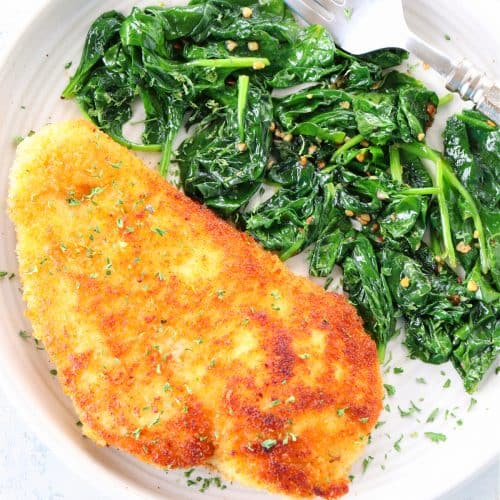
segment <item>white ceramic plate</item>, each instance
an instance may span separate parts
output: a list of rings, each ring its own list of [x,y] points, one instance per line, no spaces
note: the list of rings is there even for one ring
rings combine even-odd
[[[498,454],[497,428],[500,417],[497,379],[492,368],[475,397],[477,402],[470,411],[471,397],[465,394],[458,376],[449,364],[436,367],[408,359],[397,338],[391,345],[392,359],[384,369],[385,382],[396,386],[396,395],[384,401],[389,405],[379,418],[386,423],[374,432],[365,456],[373,457],[364,473],[360,462],[353,469],[354,478],[348,498],[376,500],[394,498],[422,500],[437,497],[471,476],[488,463]],[[17,332],[31,329],[23,314],[24,308],[17,279],[0,281],[0,381],[15,404],[43,440],[70,466],[106,493],[123,497],[206,498],[257,499],[273,496],[231,484],[223,491],[213,488],[202,494],[187,486],[182,471],[166,473],[113,449],[101,448],[82,438],[70,403],[49,371],[49,364],[44,351],[37,350],[31,340],[23,340]],[[133,4],[145,5],[131,0],[48,0],[8,53],[0,68],[0,109],[2,113],[2,127],[0,133],[0,269],[16,272],[15,238],[12,226],[5,214],[8,172],[14,157],[13,136],[24,135],[46,123],[79,116],[76,105],[58,98],[69,76],[64,64],[72,60],[76,66],[89,24],[99,13],[114,8],[127,13]],[[423,0],[406,4],[409,24],[427,40],[456,57],[467,57],[494,77],[499,78],[499,69],[494,60],[499,53],[499,43],[495,28],[500,8],[495,0],[490,3],[447,0]],[[439,137],[446,116],[463,105],[456,99],[454,103],[440,111],[429,140],[437,148],[440,144]],[[433,72],[414,67],[412,61],[404,66],[441,94],[445,93],[440,81]],[[435,443],[423,436],[426,431],[446,433],[447,442]],[[421,410],[408,417],[401,417],[398,408],[407,409],[412,401]],[[440,413],[432,423],[426,423],[428,416],[437,407]],[[492,22],[482,18],[483,5],[488,8]],[[296,260],[290,264],[299,273],[303,273],[300,262]],[[404,373],[395,375],[393,367],[403,367]],[[416,378],[425,378],[426,384],[416,382]],[[449,378],[451,386],[442,387]]]

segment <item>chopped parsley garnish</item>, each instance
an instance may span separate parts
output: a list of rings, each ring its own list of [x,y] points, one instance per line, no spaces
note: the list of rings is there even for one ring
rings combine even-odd
[[[276,446],[277,442],[275,439],[267,439],[261,442],[261,446],[267,450],[269,450]]]
[[[434,422],[434,421],[439,413],[439,409],[437,408],[435,408],[430,414],[427,419],[426,422],[429,423]]]
[[[394,367],[393,371],[395,375],[396,374],[400,374],[404,372],[404,369],[400,367]]]
[[[86,198],[91,200],[97,195],[103,192],[105,188],[97,186],[93,188],[92,188],[90,192],[86,197]]]
[[[189,478],[195,469],[193,468],[190,469],[184,472],[184,476],[188,478]]]
[[[471,411],[471,410],[475,405],[477,402],[477,400],[476,399],[472,397],[467,411]]]
[[[8,275],[9,273],[6,271],[0,271],[0,279],[2,279]]]
[[[64,68],[65,69],[69,69],[72,65],[72,61],[68,61],[70,62],[65,63]]]
[[[449,379],[448,378],[444,384],[443,383],[443,388],[449,388],[451,385],[451,380]]]
[[[416,412],[420,412],[422,410],[416,406],[413,402],[414,401],[410,401],[411,405],[409,409],[408,407],[408,410],[403,410],[399,405],[398,407],[401,417],[406,417],[411,415]]]
[[[276,399],[276,400],[271,401],[270,406],[273,407],[277,406],[281,404],[281,400],[280,399]]]
[[[118,218],[116,222],[118,228],[120,228],[120,229],[124,227],[124,224],[123,219],[119,218]]]
[[[373,458],[372,456],[368,456],[364,458],[362,464],[363,469],[363,473],[365,473],[370,463],[372,462]]]
[[[400,444],[403,439],[403,435],[402,434],[396,442],[395,442],[393,446],[394,448],[397,452],[401,452],[401,449]]]
[[[135,440],[138,440],[140,436],[143,429],[141,428],[137,428],[132,434]]]
[[[384,387],[389,397],[393,396],[396,392],[396,391],[395,387],[389,384],[384,384]]]
[[[68,205],[73,206],[77,206],[81,204],[80,200],[71,197],[66,200],[68,204]]]
[[[369,417],[363,417],[358,420],[362,423],[367,423],[369,421]]]
[[[303,353],[299,355],[299,358],[303,359],[306,360],[304,359],[309,359],[310,357],[311,356],[307,353]]]
[[[421,384],[425,384],[427,383],[425,379],[421,377],[417,378],[416,377],[416,382]]]
[[[345,7],[343,13],[344,11],[344,17],[348,20],[350,20],[352,16],[353,10],[352,8]]]
[[[219,299],[225,298],[224,297],[226,293],[226,291],[222,289],[221,289],[217,291],[217,295]]]
[[[438,442],[442,441],[442,442],[446,441],[447,438],[446,435],[442,434],[443,433],[428,432],[424,432],[424,435],[432,441],[434,442]]]
[[[113,268],[112,263],[109,257],[107,257],[106,259],[105,272],[107,276],[111,275]]]
[[[149,427],[151,427],[157,425],[160,421],[163,411],[161,411],[152,421],[149,425]]]
[[[296,400],[294,396],[292,394],[291,396],[287,398],[285,402],[288,403],[294,403]]]
[[[188,478],[186,483],[189,487],[193,486],[200,487],[199,492],[204,493],[209,487],[214,486],[221,489],[226,489],[226,485],[224,485],[219,477],[207,477],[197,476],[193,479],[191,479],[192,472],[195,470],[194,468],[189,470],[184,473],[185,477]]]
[[[160,236],[164,236],[166,233],[167,232],[157,227],[156,228],[152,228],[152,232],[154,232],[158,234]]]
[[[344,416],[344,415],[346,411],[349,407],[343,407],[345,408],[341,408],[337,409],[337,415],[340,416]]]
[[[378,421],[375,425],[375,429],[377,429],[383,426],[386,422],[384,421]]]
[[[49,373],[54,376],[56,376],[58,372],[57,371],[56,369],[51,369]]]
[[[19,331],[19,336],[24,340],[26,340],[31,337],[31,334],[23,330]]]

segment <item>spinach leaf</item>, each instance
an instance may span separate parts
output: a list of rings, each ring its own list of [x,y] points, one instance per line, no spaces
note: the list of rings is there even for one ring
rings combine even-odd
[[[323,277],[329,276],[332,272],[334,266],[342,261],[346,254],[354,244],[355,238],[355,233],[343,210],[339,209],[335,204],[336,189],[331,181],[323,184],[322,209],[318,215],[318,219],[314,221],[315,225],[314,245],[309,254],[309,272],[312,276]]]
[[[365,321],[365,326],[377,343],[380,360],[384,359],[385,350],[388,340],[395,335],[395,314],[391,294],[384,275],[380,271],[373,247],[367,238],[361,235],[356,240],[351,256],[346,257],[343,263],[344,277],[344,288],[349,294],[350,301],[357,307],[358,311]]]
[[[499,303],[493,304],[485,304],[479,301],[472,310],[467,322],[453,333],[455,341],[452,357],[453,364],[463,379],[466,390],[471,393],[476,390],[479,383],[496,358],[500,350],[500,312]]]
[[[398,90],[398,104],[397,119],[399,127],[399,135],[403,141],[409,142],[417,138],[420,140],[422,136],[431,124],[438,106],[438,97],[435,92],[430,91],[427,89],[414,86],[406,86]]]
[[[321,201],[316,197],[320,191],[319,178],[310,164],[301,170],[296,184],[279,189],[271,198],[261,204],[254,210],[243,215],[246,225],[246,230],[259,241],[263,244],[264,248],[280,252],[280,257],[285,260],[299,252],[307,245],[309,234],[314,228],[313,222],[319,218],[321,211]]]
[[[315,124],[325,129],[336,130],[341,129],[356,130],[356,124],[352,110],[349,109],[352,102],[352,96],[344,91],[335,89],[316,88],[303,90],[281,99],[276,99],[275,104],[275,115],[279,123],[286,130],[292,130],[300,123],[306,122]]]
[[[400,192],[391,196],[390,203],[386,205],[378,220],[380,228],[380,235],[383,241],[384,245],[396,250],[404,251],[411,255],[420,248],[427,227],[428,217],[428,201],[426,196],[420,195],[404,195]]]
[[[353,108],[357,124],[357,128],[362,136],[377,145],[383,145],[393,138],[398,127],[396,120],[396,96],[392,94],[372,93],[360,93],[356,95],[353,100]]]
[[[425,275],[417,261],[401,253],[385,248],[381,253],[381,273],[386,277],[387,283],[395,302],[404,314],[410,316],[423,307],[428,304],[429,296],[432,289],[431,280]]]
[[[124,17],[123,15],[115,11],[111,11],[103,14],[96,19],[92,24],[88,32],[79,65],[74,75],[67,86],[62,93],[63,97],[68,98],[73,97],[79,93],[86,82],[91,72],[105,54],[106,50],[116,42]]]
[[[497,290],[500,290],[500,188],[498,184],[498,178],[500,174],[500,129],[478,112],[465,110],[461,114],[451,117],[448,121],[443,135],[444,141],[445,155],[455,173],[463,185],[475,200],[483,224],[485,242],[487,249],[489,267]],[[471,217],[469,204],[457,208],[462,219],[467,223],[467,219]],[[468,238],[463,241],[469,246],[474,243],[474,228],[468,223]],[[472,268],[474,260],[470,255],[467,259],[461,259],[467,270]]]
[[[427,363],[440,364],[446,362],[449,358],[452,351],[452,343],[449,335],[445,328],[445,321],[431,318],[433,317],[415,315],[410,317],[406,325],[406,335],[404,343],[407,347],[412,357],[416,357]]]
[[[201,201],[221,214],[228,216],[247,203],[260,186],[269,153],[270,139],[269,127],[272,120],[272,109],[270,96],[265,94],[258,86],[250,85],[247,89],[247,95],[243,129],[244,133],[244,142],[240,140],[241,123],[238,118],[238,98],[236,89],[227,91],[226,98],[229,103],[225,107],[213,100],[209,100],[204,104],[211,111],[197,126],[194,134],[183,142],[177,154],[182,184],[187,194]]]
[[[400,65],[403,61],[407,59],[409,55],[405,50],[399,49],[382,49],[359,56],[362,60],[366,61],[378,66],[382,69],[386,69],[392,67]]]
[[[284,68],[278,71],[269,82],[272,87],[279,88],[286,88],[300,83],[317,81],[328,75],[337,71],[342,67],[334,66],[335,49],[335,45],[331,37],[324,27],[317,25],[311,25],[299,33],[293,44],[289,50],[288,56],[285,60]]]

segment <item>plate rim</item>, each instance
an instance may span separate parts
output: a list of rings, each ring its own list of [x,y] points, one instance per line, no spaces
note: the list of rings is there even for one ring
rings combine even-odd
[[[0,387],[25,424],[49,450],[55,454],[63,465],[69,468],[84,481],[92,477],[92,472],[98,473],[106,482],[93,482],[94,488],[110,495],[111,489],[127,498],[166,498],[164,493],[151,490],[133,482],[124,483],[121,474],[112,470],[75,445],[75,440],[61,429],[45,410],[40,414],[40,407],[34,401],[30,400],[27,386],[16,379],[9,376],[4,366],[0,363]],[[47,9],[65,0],[40,0],[40,4],[35,8],[6,43],[0,58],[0,84],[7,70],[7,62],[17,46],[30,32],[40,16]],[[461,476],[459,480],[452,484],[440,483],[441,488],[434,488],[433,492],[420,499],[422,500],[433,499],[454,491],[473,479],[500,458],[500,450],[497,445],[496,450],[491,448],[491,454],[481,455],[483,459],[475,469],[468,469],[467,474]],[[32,415],[37,415],[37,422],[31,417]],[[4,326],[2,321],[1,328],[3,334]],[[255,490],[258,494],[265,490]]]

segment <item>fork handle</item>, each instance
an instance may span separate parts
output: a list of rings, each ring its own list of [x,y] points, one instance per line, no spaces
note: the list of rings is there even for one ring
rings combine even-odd
[[[464,100],[471,100],[476,106],[476,108],[497,124],[500,124],[500,83],[493,81],[484,74],[475,68],[470,62],[465,59],[458,63],[454,62],[443,53],[429,45],[414,34],[410,32],[406,41],[406,48],[417,57],[428,64],[434,69],[444,76],[447,89],[453,92],[457,92]]]
[[[456,92],[465,100],[470,100],[475,103],[477,109],[494,121],[496,124],[500,124],[500,84],[493,81],[484,74],[476,69],[470,62],[464,59],[452,69],[446,78],[446,87],[451,91]]]

